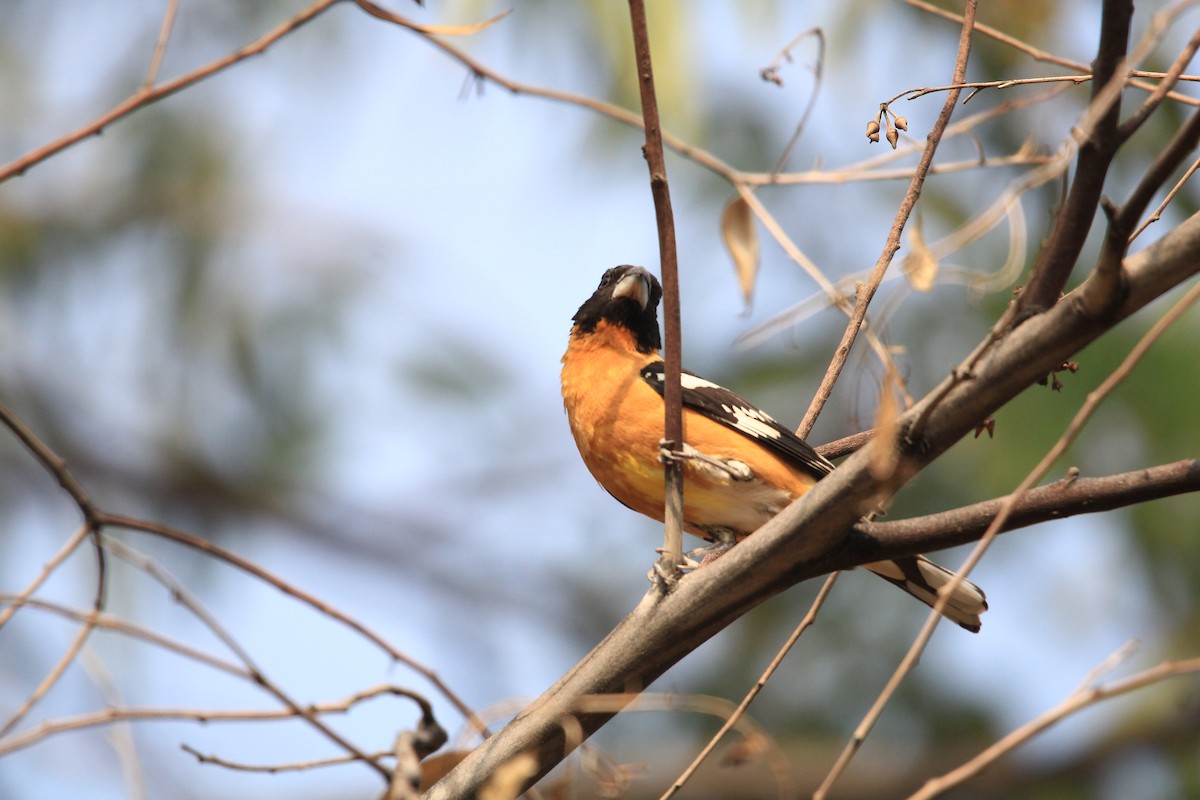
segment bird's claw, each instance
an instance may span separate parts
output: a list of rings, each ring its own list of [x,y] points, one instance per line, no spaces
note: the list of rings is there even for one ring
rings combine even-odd
[[[672,449],[670,440],[662,439],[659,444],[659,461],[664,464],[669,462],[682,463],[687,460],[695,461],[724,473],[731,479],[737,481],[747,481],[753,479],[753,472],[745,463],[732,459],[721,459],[710,456],[685,443],[679,450]]]
[[[733,546],[733,542],[718,541],[696,548],[684,554],[684,560],[695,565],[695,569],[703,568],[727,553]]]
[[[690,551],[682,554],[682,558],[678,565],[681,570],[690,570],[699,567],[699,562],[692,559],[691,556],[694,551]],[[661,557],[666,555],[666,548],[655,548],[660,557],[660,561],[656,562],[656,566],[663,563],[663,559]]]

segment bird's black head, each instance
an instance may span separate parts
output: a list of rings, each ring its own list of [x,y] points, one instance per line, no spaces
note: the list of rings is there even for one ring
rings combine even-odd
[[[623,265],[611,268],[605,272],[598,287],[593,294],[579,309],[573,318],[578,333],[591,333],[602,320],[626,328],[634,334],[639,352],[648,353],[661,349],[661,340],[657,317],[657,307],[663,293],[658,279],[642,267]]]

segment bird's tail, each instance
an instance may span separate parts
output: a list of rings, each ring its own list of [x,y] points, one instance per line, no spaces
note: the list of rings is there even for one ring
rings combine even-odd
[[[922,555],[889,561],[883,561],[866,564],[867,569],[899,587],[930,607],[938,601],[938,590],[952,581],[956,573],[931,561]],[[984,592],[970,580],[963,579],[958,583],[941,612],[944,617],[972,632],[979,632],[981,624],[980,615],[988,608]]]

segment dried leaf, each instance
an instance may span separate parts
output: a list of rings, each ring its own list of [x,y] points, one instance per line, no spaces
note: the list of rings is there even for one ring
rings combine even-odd
[[[432,35],[451,36],[470,36],[487,28],[512,13],[512,9],[508,9],[486,20],[477,23],[453,25],[420,25],[421,32]]]
[[[876,417],[876,432],[869,442],[870,454],[869,468],[874,478],[881,481],[886,480],[892,476],[898,463],[899,456],[897,442],[899,409],[894,388],[895,376],[890,370],[884,377]]]
[[[925,293],[931,289],[936,279],[938,268],[938,262],[925,242],[919,218],[914,218],[908,229],[908,235],[909,251],[902,263],[902,268],[913,289]]]
[[[521,792],[526,782],[538,772],[538,762],[536,757],[529,753],[522,753],[500,766],[478,793],[479,800],[515,800]]]
[[[1027,159],[1036,156],[1038,152],[1038,146],[1032,134],[1023,141],[1021,146],[1013,156],[1018,159]]]
[[[430,756],[420,763],[420,791],[425,792],[435,783],[447,774],[470,754],[471,750],[451,750]]]
[[[470,36],[487,28],[510,14],[512,9],[504,11],[489,19],[477,23],[454,25],[422,25],[392,12],[380,6],[371,0],[357,0],[358,6],[370,15],[425,35],[450,36]]]
[[[751,735],[729,747],[724,753],[720,762],[721,766],[728,767],[741,766],[761,758],[768,749],[769,743],[765,735]]]
[[[747,202],[738,194],[725,207],[721,216],[720,229],[723,240],[733,262],[744,300],[748,305],[751,301],[759,264],[759,244],[751,210]]]

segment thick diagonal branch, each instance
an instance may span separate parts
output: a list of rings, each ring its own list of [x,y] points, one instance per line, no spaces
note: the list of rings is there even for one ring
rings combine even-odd
[[[572,729],[589,735],[611,718],[612,713],[578,712],[580,700],[591,695],[625,692],[644,687],[717,632],[764,600],[803,580],[869,559],[855,560],[856,537],[848,537],[858,520],[1005,403],[1113,326],[1200,270],[1200,218],[1199,214],[1123,264],[1128,290],[1121,305],[1103,320],[1089,316],[1071,297],[1002,336],[991,338],[985,352],[970,357],[971,371],[957,371],[898,420],[907,428],[922,419],[920,435],[905,450],[899,469],[887,485],[871,477],[869,453],[859,450],[797,502],[712,565],[683,579],[670,596],[650,595],[583,660],[495,736],[489,739],[428,793],[432,800],[473,797],[497,767],[528,751],[538,759],[538,777],[560,761],[579,741],[567,743],[562,720],[572,718]],[[931,549],[937,543],[915,537],[904,546],[917,550]]]

